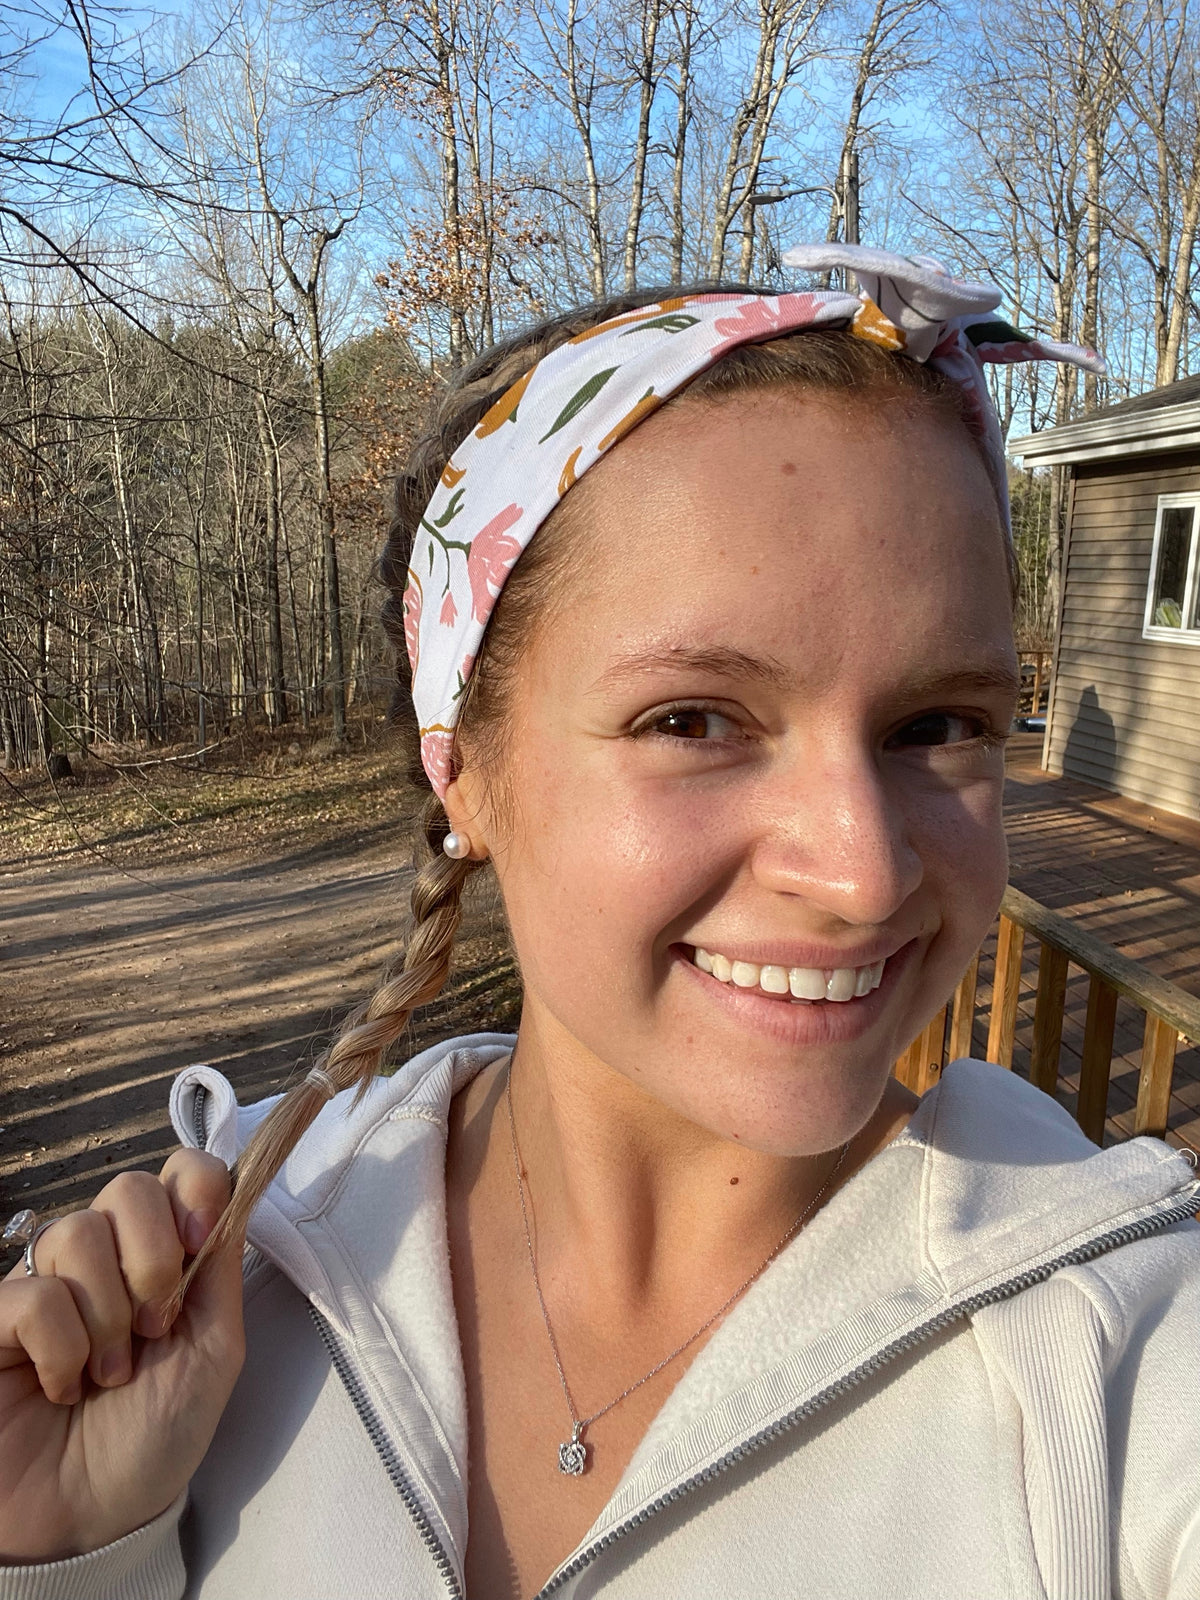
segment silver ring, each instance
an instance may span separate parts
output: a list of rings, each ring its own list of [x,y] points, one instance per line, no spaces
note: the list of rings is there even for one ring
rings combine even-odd
[[[37,1242],[41,1235],[59,1219],[52,1218],[39,1224],[26,1245],[23,1254],[23,1262],[26,1275],[32,1277],[40,1276],[34,1262],[34,1253]]]
[[[5,1225],[0,1236],[0,1247],[7,1248],[14,1245],[24,1246],[37,1226],[38,1216],[32,1209],[24,1208],[15,1212]]]

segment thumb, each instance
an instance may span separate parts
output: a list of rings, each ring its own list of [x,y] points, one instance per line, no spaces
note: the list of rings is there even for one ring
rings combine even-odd
[[[186,1289],[181,1315],[193,1343],[204,1347],[207,1353],[221,1364],[240,1365],[243,1353],[243,1254],[245,1238],[243,1230],[231,1236],[197,1262],[194,1276]]]

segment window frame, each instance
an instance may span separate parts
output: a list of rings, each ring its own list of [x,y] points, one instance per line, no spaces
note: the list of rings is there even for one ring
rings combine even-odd
[[[1158,499],[1143,622],[1142,637],[1148,640],[1200,647],[1200,626],[1173,628],[1154,624],[1153,619],[1164,512],[1177,508],[1190,508],[1193,514],[1182,608],[1183,617],[1200,615],[1200,494],[1200,490],[1159,495]]]

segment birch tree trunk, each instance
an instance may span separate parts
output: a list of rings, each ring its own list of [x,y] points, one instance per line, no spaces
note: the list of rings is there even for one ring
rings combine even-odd
[[[783,96],[804,63],[820,52],[815,33],[827,0],[756,0],[757,36],[755,59],[749,82],[730,120],[724,163],[715,199],[708,276],[719,279],[724,273],[729,236],[742,213],[749,213],[750,220],[743,225],[739,267],[743,282],[749,280],[753,269],[754,240],[753,209],[746,203],[758,186],[767,144]]]
[[[689,126],[692,119],[692,52],[698,13],[696,0],[680,0],[668,11],[676,31],[677,51],[675,90],[676,103],[675,136],[672,152],[670,220],[670,265],[671,283],[682,283],[686,227],[684,201]]]
[[[657,85],[657,45],[663,0],[642,0],[639,16],[640,30],[640,49],[635,62],[636,79],[639,86],[638,112],[634,144],[630,199],[624,239],[623,264],[625,289],[628,293],[636,289],[639,234],[645,205],[645,188],[650,139],[651,117]]]
[[[579,140],[584,167],[586,187],[584,215],[589,257],[591,291],[595,300],[603,299],[607,292],[607,277],[605,257],[601,186],[596,158],[592,124],[595,77],[594,67],[586,72],[580,61],[579,37],[580,25],[578,0],[568,0],[564,29],[565,77],[569,108]]]

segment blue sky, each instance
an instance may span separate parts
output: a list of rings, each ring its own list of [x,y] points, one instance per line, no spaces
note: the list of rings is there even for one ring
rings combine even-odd
[[[64,111],[74,95],[83,88],[86,80],[86,60],[79,40],[61,29],[58,34],[42,42],[35,51],[36,77],[33,86],[33,103],[36,114],[47,119],[53,119]]]
[[[35,115],[50,120],[62,115],[76,95],[83,95],[73,114],[85,114],[88,106],[86,57],[77,35],[69,25],[64,25],[37,44],[33,57],[34,77],[30,86],[32,107]],[[144,40],[151,29],[169,19],[186,17],[191,8],[187,0],[166,1],[153,7],[116,5],[92,11],[91,20],[100,38],[111,30],[132,41]]]

